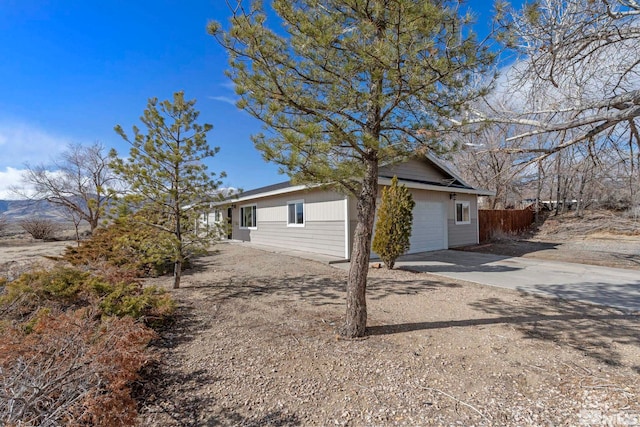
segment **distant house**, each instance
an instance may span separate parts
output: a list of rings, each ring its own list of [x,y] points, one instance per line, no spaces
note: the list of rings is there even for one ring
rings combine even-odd
[[[356,199],[334,191],[306,185],[292,185],[289,181],[240,193],[238,198],[228,201],[232,204],[218,211],[216,219],[229,224],[229,239],[252,242],[262,245],[318,253],[344,259],[350,259],[353,237],[356,221]],[[431,251],[479,243],[477,196],[482,195],[494,195],[491,191],[481,190],[470,186],[433,156],[428,155],[416,157],[402,163],[380,167],[378,183],[382,186],[389,185],[393,176],[397,176],[400,183],[410,189],[415,202],[413,214],[413,228],[409,253]]]

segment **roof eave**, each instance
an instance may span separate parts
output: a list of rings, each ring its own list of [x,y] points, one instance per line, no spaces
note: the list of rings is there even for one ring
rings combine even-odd
[[[268,191],[261,193],[257,193],[246,196],[243,197],[241,193],[238,197],[227,199],[221,202],[216,204],[216,206],[227,205],[233,203],[240,203],[266,197],[281,195],[305,190],[314,188],[322,186],[319,184],[317,185],[292,185],[292,186],[276,190]]]
[[[432,184],[409,181],[403,180],[399,177],[398,182],[408,188],[415,189],[419,189],[442,192],[466,194],[472,194],[484,196],[495,196],[495,192],[489,190],[477,189],[469,186],[465,187],[458,187]],[[378,182],[381,185],[391,185],[391,178],[379,177]]]

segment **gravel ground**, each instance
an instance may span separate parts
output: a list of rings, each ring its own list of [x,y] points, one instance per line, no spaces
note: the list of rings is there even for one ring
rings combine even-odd
[[[345,313],[345,272],[320,263],[262,251],[236,244],[219,244],[215,253],[199,260],[196,268],[184,277],[182,289],[172,291],[179,304],[179,317],[156,343],[162,362],[148,368],[147,380],[139,386],[142,426],[222,425],[462,425],[466,426],[587,425],[640,425],[640,317],[575,302],[563,302],[442,278],[425,273],[371,269],[368,292],[369,326],[365,339],[344,340],[335,333]],[[171,289],[171,277],[148,281]]]
[[[52,267],[56,262],[51,259],[59,256],[67,246],[75,245],[75,242],[66,241],[44,242],[22,237],[21,239],[8,238],[0,239],[0,278],[11,280],[15,279],[25,272],[33,269],[46,268]]]
[[[512,256],[570,262],[636,270],[640,270],[640,221],[604,211],[586,212],[585,218],[577,218],[573,212],[557,216],[550,215],[529,237],[502,235],[490,243],[464,248],[466,250]]]

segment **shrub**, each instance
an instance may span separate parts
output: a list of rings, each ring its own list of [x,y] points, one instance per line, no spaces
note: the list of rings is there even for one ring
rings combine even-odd
[[[70,313],[43,314],[33,327],[33,332],[26,336],[16,329],[0,330],[0,425],[135,425],[136,405],[130,390],[131,385],[138,377],[138,371],[151,360],[145,347],[154,336],[152,331],[130,318],[114,319],[104,323],[82,310]]]
[[[391,186],[383,188],[382,193],[382,201],[377,213],[378,217],[376,224],[375,234],[372,247],[373,251],[379,255],[388,269],[392,269],[397,258],[408,250],[410,246],[410,239],[412,228],[412,211],[415,204],[410,193],[406,187],[402,186],[398,186],[397,177],[392,178]]]
[[[124,218],[107,227],[96,230],[90,239],[81,243],[79,247],[68,247],[62,257],[74,265],[86,265],[90,267],[102,269],[111,267],[115,267],[137,277],[154,276],[165,274],[172,271],[173,263],[171,255],[171,243],[167,237],[160,235],[152,228],[134,224]]]
[[[62,311],[92,306],[97,315],[105,317],[131,317],[154,325],[167,321],[173,313],[175,305],[167,292],[155,287],[144,288],[137,282],[112,283],[101,277],[72,268],[63,268],[59,267],[49,271],[38,271],[24,274],[17,279],[6,284],[4,291],[0,297],[0,312],[6,317],[20,322],[28,330],[37,310],[44,307]]]
[[[54,221],[49,219],[38,217],[31,217],[19,221],[18,225],[35,239],[40,240],[50,240],[54,238],[56,233],[59,231],[59,225]]]
[[[127,284],[121,283],[112,287],[102,300],[99,306],[103,315],[121,317],[127,316],[137,319],[141,319],[150,324],[162,323],[173,314],[175,307],[175,303],[165,291],[155,287],[147,287],[143,289],[137,284]]]
[[[0,235],[4,233],[4,232],[8,227],[9,223],[8,219],[4,215],[0,215]]]
[[[17,319],[23,318],[31,314],[40,307],[46,306],[64,310],[73,306],[86,306],[90,304],[91,293],[86,292],[90,283],[99,279],[73,268],[64,268],[58,267],[48,271],[36,271],[22,274],[17,279],[7,283],[3,293],[0,297],[0,308],[5,314]]]
[[[14,281],[1,283],[0,293],[0,425],[135,425],[137,412],[131,389],[141,370],[152,358],[147,350],[147,344],[157,335],[144,324],[160,325],[170,317],[175,305],[167,292],[154,287],[144,288],[137,282],[113,283],[102,277],[72,268],[58,268],[48,271],[38,271],[24,274]]]

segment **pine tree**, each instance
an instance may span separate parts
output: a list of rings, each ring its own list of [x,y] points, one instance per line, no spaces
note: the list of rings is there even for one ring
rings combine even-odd
[[[133,216],[136,220],[169,235],[173,243],[170,256],[174,262],[174,289],[179,287],[183,264],[197,251],[206,248],[213,238],[211,234],[200,234],[195,226],[199,213],[198,207],[217,199],[214,192],[222,182],[214,179],[215,173],[208,173],[204,161],[218,153],[219,147],[210,148],[206,140],[206,133],[213,128],[210,124],[200,125],[196,123],[200,113],[194,109],[195,100],[185,101],[183,92],[176,92],[171,103],[168,99],[159,103],[157,98],[151,98],[141,120],[148,130],[145,135],[134,125],[134,139],[129,139],[119,124],[115,131],[132,146],[127,160],[120,159],[114,149],[110,154],[113,169],[128,186],[129,194],[123,199],[126,204],[135,208]],[[225,177],[224,171],[218,178]]]
[[[383,188],[381,203],[377,213],[378,217],[376,224],[375,234],[372,247],[374,252],[378,254],[388,269],[393,269],[396,259],[409,250],[413,216],[412,210],[415,205],[412,195],[406,187],[398,185],[398,181],[396,176],[394,176],[389,187]]]
[[[418,147],[447,151],[435,137],[450,116],[459,114],[466,103],[484,92],[473,87],[471,79],[493,62],[493,57],[466,27],[470,17],[460,15],[458,1],[425,0],[272,0],[268,11],[260,0],[250,1],[236,0],[229,30],[225,32],[223,23],[210,22],[208,30],[228,52],[231,68],[228,73],[240,98],[238,106],[264,123],[266,132],[253,137],[254,143],[266,160],[276,163],[297,182],[331,185],[355,198],[357,215],[347,285],[346,319],[341,334],[350,337],[364,336],[366,330],[366,286],[377,197],[379,164],[401,160],[414,153]]]

